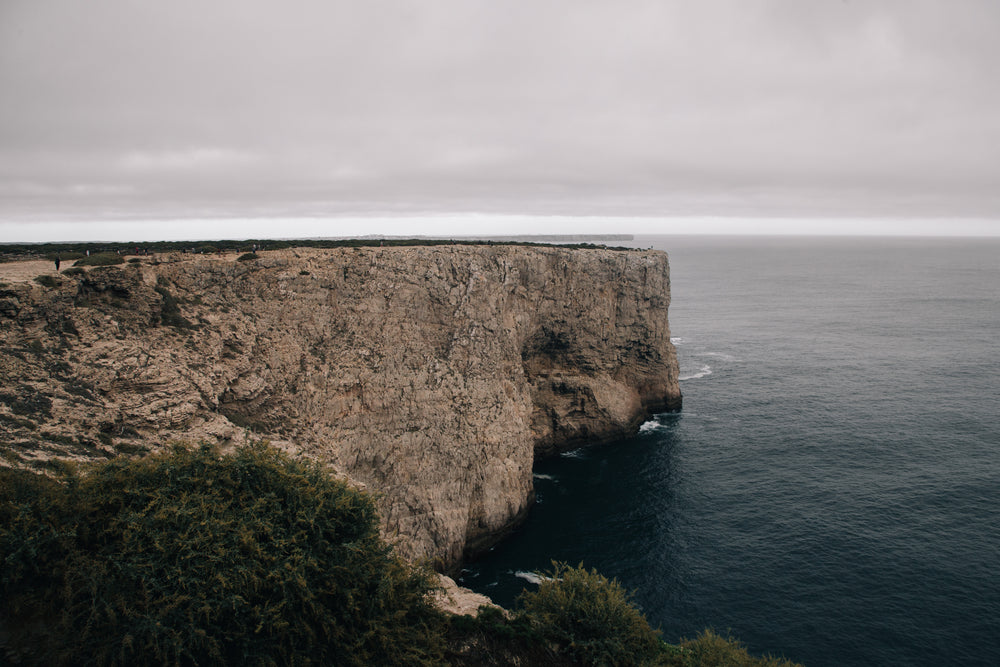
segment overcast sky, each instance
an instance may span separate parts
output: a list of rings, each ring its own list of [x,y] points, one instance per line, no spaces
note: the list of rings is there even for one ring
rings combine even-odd
[[[379,217],[364,230],[432,234],[437,213],[468,232],[513,230],[511,220],[540,219],[532,231],[670,231],[670,220],[739,219],[747,232],[762,217],[793,231],[815,230],[805,218],[837,218],[914,220],[912,228],[1000,230],[1000,2],[989,0],[289,0],[0,0],[0,240],[24,240],[30,228],[42,235],[97,232],[102,221],[194,219],[202,231],[212,218],[314,220]],[[184,223],[146,223],[148,228],[186,230]],[[572,216],[589,216],[587,225],[574,224]],[[418,216],[392,227],[398,215]],[[348,228],[333,221],[328,235]]]

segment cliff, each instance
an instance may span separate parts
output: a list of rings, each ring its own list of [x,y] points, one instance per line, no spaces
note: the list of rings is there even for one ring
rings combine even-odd
[[[146,257],[124,266],[95,268],[73,276],[51,274],[52,280],[8,282],[0,289],[0,425],[4,463],[44,468],[52,458],[94,458],[136,453],[177,440],[234,443],[249,437],[265,437],[283,448],[321,459],[379,494],[387,534],[409,557],[434,559],[444,569],[491,543],[519,520],[533,501],[531,465],[535,456],[632,432],[649,413],[679,407],[678,371],[668,326],[669,272],[665,253],[505,246],[501,245],[273,250],[252,261],[175,254]]]

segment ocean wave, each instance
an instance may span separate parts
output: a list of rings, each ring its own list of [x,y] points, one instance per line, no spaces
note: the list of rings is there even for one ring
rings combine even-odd
[[[650,433],[662,430],[665,428],[663,424],[656,420],[650,420],[642,424],[639,429],[639,433],[642,434]]]
[[[514,572],[514,576],[525,580],[532,584],[539,585],[544,581],[550,579],[549,577],[545,577],[534,572],[520,571],[521,570]]]
[[[675,345],[681,344],[685,340],[681,337],[670,337],[670,342]]]
[[[702,352],[694,355],[694,356],[707,357],[711,357],[720,359],[724,361],[731,362],[738,362],[742,361],[742,360],[732,355],[724,353],[712,352]]]
[[[702,378],[712,374],[712,368],[708,365],[702,365],[697,372],[685,375],[680,375],[678,379],[682,381]]]
[[[555,477],[551,475],[539,473],[533,473],[534,479],[547,480],[555,480]]]

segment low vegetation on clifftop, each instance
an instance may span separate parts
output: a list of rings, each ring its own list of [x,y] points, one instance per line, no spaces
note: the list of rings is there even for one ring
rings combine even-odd
[[[432,606],[433,575],[400,560],[379,536],[376,507],[368,495],[339,480],[321,465],[293,458],[264,443],[253,443],[224,455],[211,446],[183,447],[138,459],[119,459],[77,468],[67,464],[52,477],[0,467],[0,658],[15,664],[143,665],[147,664],[530,665],[791,665],[785,661],[751,658],[738,644],[710,633],[676,646],[663,643],[619,585],[595,572],[559,565],[538,591],[524,596],[520,609],[510,614],[484,607],[478,617],[451,616]]]
[[[309,239],[287,240],[261,239],[198,241],[151,241],[135,243],[119,242],[80,242],[0,244],[0,260],[42,258],[53,260],[58,256],[64,261],[86,259],[81,265],[117,264],[124,261],[120,256],[129,254],[146,255],[154,253],[187,252],[202,254],[264,250],[278,250],[292,248],[318,248],[322,249],[341,248],[428,246],[447,245],[480,245],[558,247],[570,249],[597,248],[632,252],[635,248],[585,242],[565,243],[552,243],[522,240],[443,239],[423,238],[366,238],[362,239]],[[99,254],[110,261],[92,260],[88,253]]]

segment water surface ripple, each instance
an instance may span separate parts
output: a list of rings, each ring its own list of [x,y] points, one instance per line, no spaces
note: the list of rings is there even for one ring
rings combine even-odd
[[[636,591],[635,600],[668,640],[691,635],[706,627],[732,631],[755,651],[779,653],[812,667],[851,665],[1000,665],[1000,289],[1000,241],[849,239],[730,239],[658,237],[636,240],[670,252],[673,296],[670,319],[681,365],[684,412],[647,423],[637,436],[610,446],[579,450],[536,466],[537,505],[523,529],[465,572],[464,583],[508,605],[552,559],[594,567]]]

